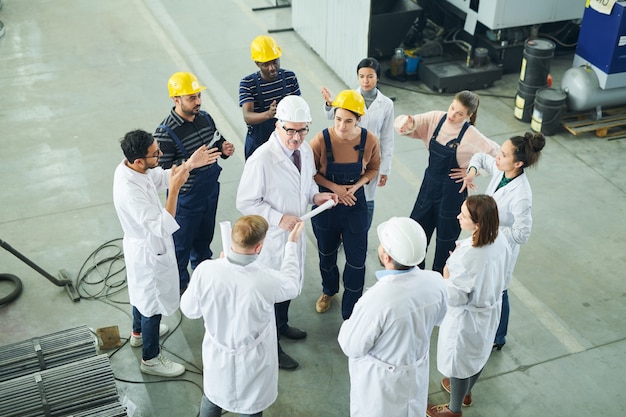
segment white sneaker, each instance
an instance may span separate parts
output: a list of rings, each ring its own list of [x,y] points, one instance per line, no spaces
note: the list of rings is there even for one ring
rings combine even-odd
[[[142,334],[136,335],[131,331],[130,341],[130,345],[133,347],[139,347],[143,345]],[[165,335],[169,330],[168,326],[165,324],[160,324],[159,329],[159,337],[161,337]]]
[[[168,377],[175,377],[183,374],[186,370],[183,365],[171,361],[160,353],[157,357],[156,357],[147,361],[141,360],[140,371],[146,374]]]

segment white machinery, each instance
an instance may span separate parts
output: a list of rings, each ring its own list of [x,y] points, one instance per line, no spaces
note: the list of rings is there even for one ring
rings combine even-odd
[[[473,35],[473,30],[469,30],[472,23],[479,22],[488,28],[493,30],[578,19],[582,17],[585,4],[585,0],[465,0],[446,0],[466,14],[466,30]]]
[[[542,25],[560,22],[564,23],[561,34],[567,36],[576,26],[575,22],[583,16],[585,5],[585,0],[446,0],[445,5],[451,11],[462,19],[464,30],[460,32],[459,37],[471,43],[475,47],[484,47],[488,49],[488,55],[491,61],[501,67],[504,73],[519,72],[523,56],[524,41],[528,38],[545,37],[556,41],[542,32]]]

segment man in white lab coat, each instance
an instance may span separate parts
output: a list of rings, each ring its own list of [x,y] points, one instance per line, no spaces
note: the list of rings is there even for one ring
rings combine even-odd
[[[114,205],[124,233],[123,246],[130,303],[133,308],[133,323],[130,344],[135,347],[142,346],[141,371],[148,374],[169,377],[178,376],[185,372],[185,366],[172,362],[161,354],[159,346],[159,335],[167,332],[167,327],[160,324],[162,314],[170,315],[179,307],[178,272],[172,235],[179,227],[174,218],[179,190],[188,178],[190,170],[215,162],[221,154],[216,150],[208,150],[206,146],[200,147],[182,166],[164,170],[157,165],[162,154],[157,143],[151,134],[141,130],[134,130],[126,134],[120,143],[126,159],[115,169],[113,189]],[[165,208],[161,204],[158,192],[167,189],[168,193]]]
[[[278,269],[282,261],[282,250],[287,240],[288,233],[306,212],[311,204],[320,205],[330,199],[337,201],[336,195],[331,193],[320,193],[319,188],[313,179],[316,172],[312,151],[308,143],[304,141],[312,120],[309,107],[305,100],[299,96],[290,95],[282,99],[278,105],[275,116],[277,120],[275,129],[268,141],[259,147],[246,161],[237,192],[237,209],[244,215],[258,214],[264,217],[270,225],[267,237],[259,261],[271,268]],[[290,299],[275,305],[276,323],[279,336],[291,339],[303,339],[307,333],[288,324],[288,311]],[[285,353],[278,343],[279,365],[281,369],[296,369],[299,363]],[[299,246],[302,274],[305,254],[305,239],[300,239]]]
[[[217,260],[207,260],[198,265],[193,273],[190,285],[182,297],[180,308],[184,315],[192,319],[204,318],[205,333],[202,346],[204,392],[199,417],[220,417],[222,409],[245,416],[258,416],[276,400],[278,387],[277,340],[274,313],[274,303],[294,298],[300,293],[302,286],[302,276],[300,272],[298,241],[304,226],[303,222],[297,222],[288,235],[288,241],[281,251],[284,255],[280,270],[270,269],[258,262],[258,254],[266,250],[264,243],[269,224],[263,217],[256,215],[242,216],[233,226],[231,234],[231,248],[226,256]]]
[[[394,217],[378,226],[377,231],[379,239],[378,256],[385,270],[376,272],[377,282],[358,301],[350,318],[344,322],[339,332],[338,341],[343,351],[349,358],[349,368],[351,384],[350,397],[350,417],[388,416],[424,417],[426,411],[429,379],[429,345],[433,328],[441,322],[446,313],[447,295],[443,278],[438,272],[420,270],[417,266],[425,257],[427,243],[425,233],[418,223],[408,217]]]

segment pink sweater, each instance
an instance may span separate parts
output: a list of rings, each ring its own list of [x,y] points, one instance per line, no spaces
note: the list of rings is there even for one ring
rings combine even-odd
[[[470,126],[465,133],[457,150],[457,162],[460,167],[466,169],[472,156],[476,153],[484,152],[495,157],[499,151],[500,147],[497,143],[483,136],[474,126]],[[423,140],[428,150],[430,140],[441,118],[447,112],[439,111],[431,111],[411,116],[415,119],[414,130],[404,135],[413,138]],[[443,125],[436,140],[443,145],[457,137],[464,123],[451,124],[447,119]],[[401,134],[399,130],[406,120],[406,116],[399,116],[395,119],[394,126],[397,133]]]

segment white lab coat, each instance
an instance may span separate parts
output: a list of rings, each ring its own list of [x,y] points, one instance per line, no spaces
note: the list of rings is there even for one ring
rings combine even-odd
[[[461,379],[469,378],[479,372],[485,365],[490,355],[501,312],[502,292],[504,288],[504,275],[510,250],[505,237],[500,232],[493,244],[481,247],[472,247],[472,237],[457,241],[458,245],[446,262],[450,276],[445,282],[448,292],[448,309],[439,331],[437,351],[437,369],[444,375]]]
[[[234,413],[253,414],[264,410],[276,400],[278,392],[278,376],[277,337],[273,304],[294,298],[300,293],[302,284],[296,244],[290,241],[284,249],[284,260],[280,271],[266,268],[256,261],[244,266],[232,263],[226,258],[203,261],[194,271],[188,288],[182,296],[180,308],[184,315],[191,319],[204,318],[205,332],[202,347],[204,393],[210,401],[224,409]]]
[[[380,175],[389,175],[391,171],[391,165],[393,156],[394,142],[394,108],[392,100],[387,97],[378,89],[377,96],[367,109],[365,113],[361,118],[359,122],[359,126],[374,134],[379,139],[381,155],[381,161],[379,171],[375,179],[371,181],[364,186],[364,190],[367,202],[374,200],[378,185]],[[328,107],[324,102],[324,111],[328,119],[334,119],[334,107]],[[362,95],[361,87],[354,89]]]
[[[470,165],[484,170],[492,177],[484,193],[493,197],[498,206],[500,226],[500,232],[504,234],[511,248],[511,254],[506,275],[505,289],[508,289],[513,272],[520,250],[520,245],[526,243],[530,237],[532,226],[532,191],[526,174],[522,173],[505,186],[495,191],[505,172],[497,170],[496,161],[492,156],[482,153],[477,153],[471,158]]]
[[[342,350],[349,358],[349,368],[351,384],[350,397],[350,417],[388,416],[423,417],[426,412],[429,375],[429,345],[433,327],[439,324],[445,315],[447,295],[443,278],[438,272],[422,271],[417,267],[405,272],[386,274],[359,299],[350,318],[342,324],[338,338]]]
[[[172,315],[179,306],[179,276],[172,234],[180,228],[173,216],[163,208],[158,192],[168,188],[170,170],[164,170],[159,167],[149,170],[144,174],[134,171],[123,162],[115,169],[113,191],[114,205],[124,233],[123,246],[130,304],[137,308],[143,316],[149,317],[159,314]]]
[[[294,163],[285,153],[277,133],[273,132],[268,141],[261,146],[249,157],[244,166],[237,192],[236,205],[238,210],[245,215],[255,214],[264,217],[268,222],[270,226],[258,261],[271,268],[276,269],[280,268],[283,250],[288,238],[289,232],[279,227],[280,220],[284,214],[300,217],[307,212],[315,194],[319,193],[319,188],[313,179],[316,172],[312,151],[310,146],[307,142],[303,142],[300,147],[301,157],[301,172],[299,173]],[[299,239],[298,243],[300,255],[300,259],[304,259],[306,239]]]

